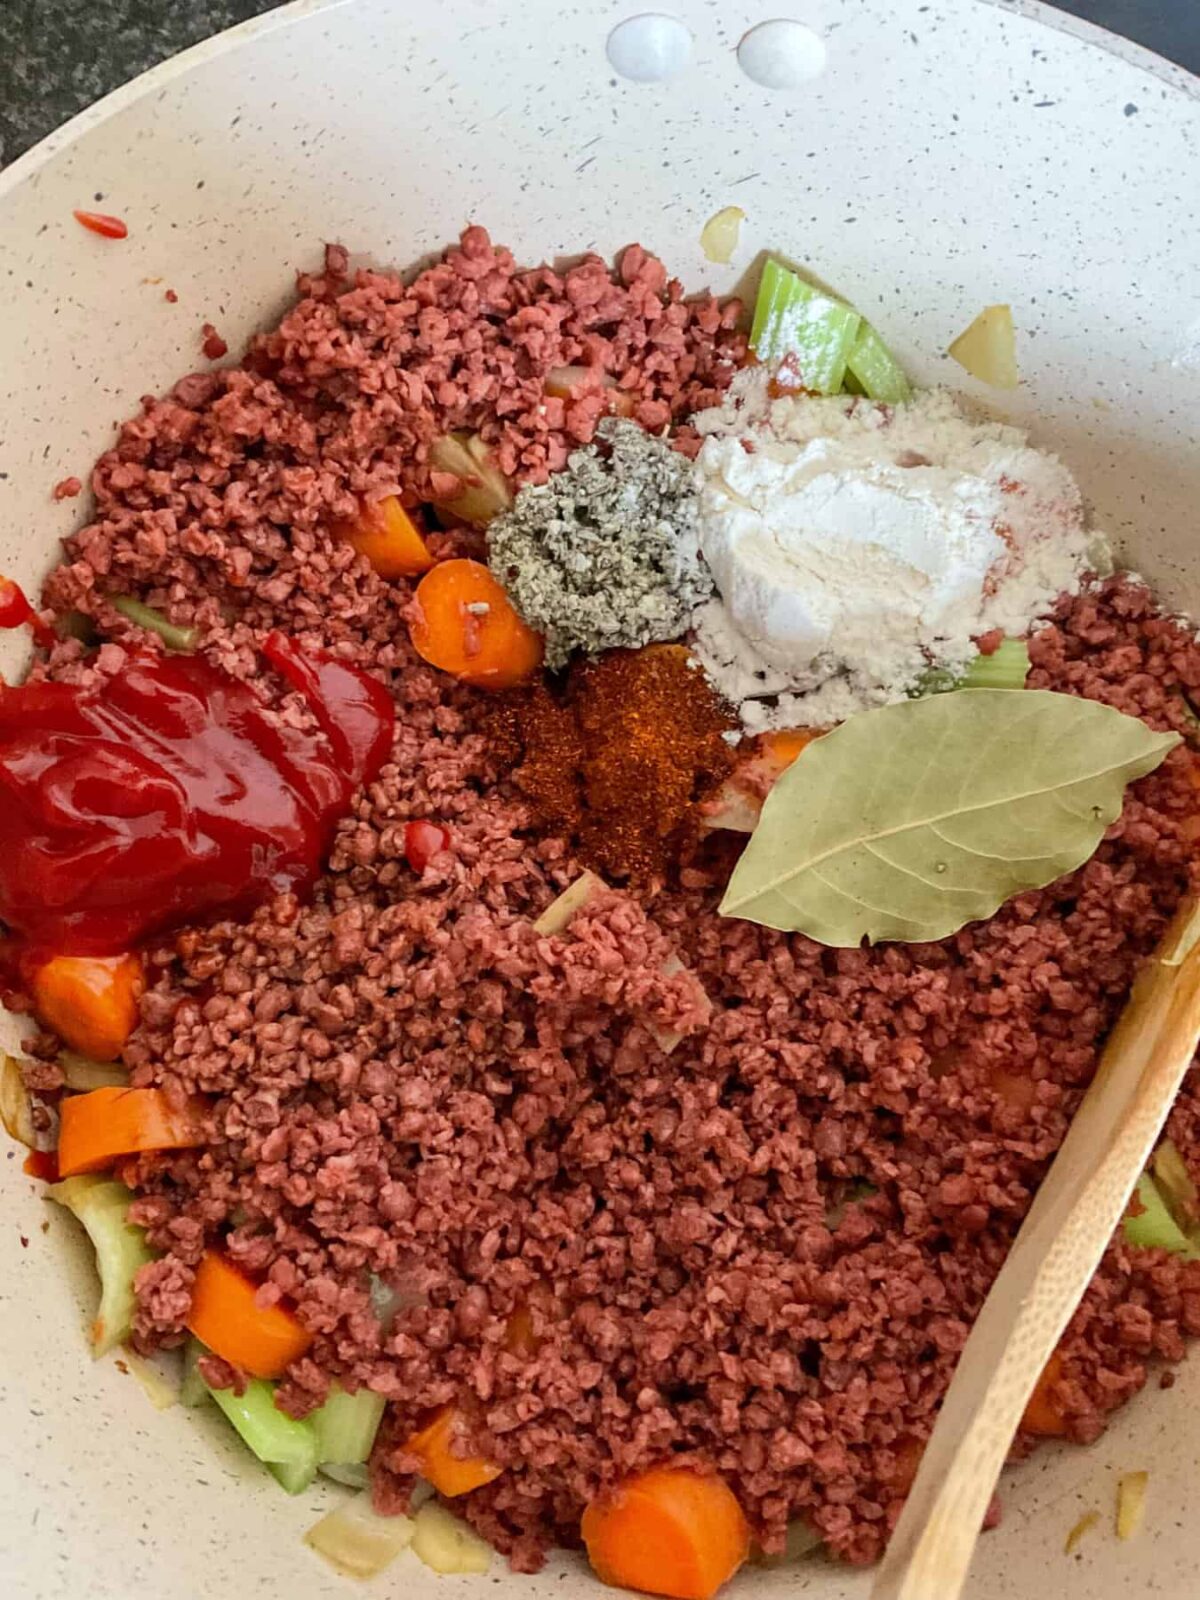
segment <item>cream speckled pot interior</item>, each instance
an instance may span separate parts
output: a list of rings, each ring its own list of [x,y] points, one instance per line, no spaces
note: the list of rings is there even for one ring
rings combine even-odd
[[[659,33],[679,70],[662,82],[629,81],[605,57],[610,30],[654,1],[346,0],[294,5],[191,52],[93,108],[0,176],[0,569],[34,589],[86,504],[50,501],[53,483],[87,468],[143,393],[163,388],[198,361],[200,323],[213,319],[234,349],[287,302],[294,266],[315,266],[326,238],[383,263],[408,264],[480,220],[527,261],[642,240],[692,286],[728,290],[767,246],[808,265],[873,320],[919,380],[976,388],[940,351],[987,302],[1011,300],[1020,332],[1021,388],[999,408],[1065,456],[1122,553],[1172,600],[1200,613],[1200,466],[1195,419],[1200,413],[1200,84],[1149,55],[1022,0],[660,0],[686,32]],[[322,1565],[300,1541],[333,1489],[290,1500],[248,1456],[216,1413],[154,1412],[138,1384],[109,1361],[91,1363],[82,1330],[95,1283],[71,1222],[42,1200],[7,1143],[0,1168],[0,1593],[22,1600],[332,1600],[360,1590]],[[1005,1476],[1003,1526],[983,1538],[970,1584],[971,1600],[1015,1600],[1051,1589],[1062,1600],[1194,1595],[1200,1543],[1195,1514],[1200,1365],[1192,1360],[1169,1395],[1150,1385],[1092,1449],[1046,1449]],[[424,1599],[448,1592],[575,1600],[602,1592],[577,1558],[559,1557],[540,1575],[439,1579],[407,1555],[366,1591]],[[866,1596],[870,1578],[816,1560],[783,1571],[744,1570],[732,1595]],[[791,65],[806,77],[796,88],[765,88],[745,74],[735,50],[746,30],[781,13],[811,31],[763,45],[755,71],[771,79]],[[1119,1546],[1110,1532],[1116,1477],[1137,1466],[1151,1469],[1147,1527],[1137,1540]],[[732,202],[748,214],[730,267],[709,266],[698,245],[704,219]],[[99,198],[131,228],[119,247],[82,232],[70,215]],[[1067,1530],[1093,1506],[1105,1521],[1072,1558],[1062,1552]],[[0,637],[0,669],[20,672],[23,646]]]

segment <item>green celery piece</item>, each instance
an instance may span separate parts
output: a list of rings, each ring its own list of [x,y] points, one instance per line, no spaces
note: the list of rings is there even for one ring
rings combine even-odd
[[[896,404],[906,403],[910,400],[912,391],[904,371],[874,328],[863,321],[847,357],[847,371],[857,382],[868,397],[875,401]]]
[[[209,1389],[198,1369],[198,1360],[207,1352],[201,1341],[190,1335],[183,1353],[183,1371],[179,1398],[182,1405],[189,1408],[197,1407],[209,1399]]]
[[[176,625],[156,610],[129,596],[110,597],[109,603],[128,620],[147,630],[158,634],[167,649],[180,653],[195,653],[200,633],[193,627]]]
[[[1023,689],[1031,666],[1027,643],[1023,639],[1004,638],[992,655],[977,654],[956,686],[960,688]]]
[[[239,1396],[231,1389],[219,1389],[206,1384],[209,1393],[254,1455],[263,1463],[311,1471],[310,1480],[317,1468],[317,1444],[315,1431],[309,1422],[293,1419],[277,1409],[274,1403],[275,1385],[263,1379],[248,1379],[244,1392]]]
[[[335,1383],[331,1388],[326,1402],[308,1418],[315,1431],[317,1440],[318,1461],[322,1464],[346,1465],[365,1462],[369,1457],[386,1404],[384,1398],[364,1387],[351,1395]]]
[[[267,1463],[269,1471],[289,1495],[296,1495],[305,1491],[315,1479],[317,1467],[308,1463],[298,1464],[276,1463]]]
[[[910,693],[912,698],[962,689],[1023,689],[1030,666],[1027,645],[1023,640],[1005,638],[991,656],[977,654],[964,671],[957,674],[947,667],[931,668],[923,673]]]
[[[1160,1249],[1192,1259],[1200,1258],[1200,1252],[1175,1221],[1156,1182],[1149,1173],[1145,1172],[1138,1179],[1135,1193],[1143,1209],[1137,1216],[1126,1214],[1123,1223],[1123,1231],[1126,1242],[1136,1247]]]
[[[94,1247],[101,1288],[100,1304],[90,1330],[94,1356],[102,1356],[129,1337],[135,1307],[134,1278],[139,1269],[155,1259],[146,1243],[144,1229],[128,1223],[125,1217],[134,1195],[124,1184],[98,1174],[72,1176],[48,1187],[46,1197],[70,1211],[84,1227]]]
[[[861,318],[852,308],[824,294],[773,259],[767,259],[755,306],[750,345],[762,363],[775,364],[790,356],[795,362],[797,379],[805,389],[825,394],[837,394],[843,386],[848,356],[858,334]]]

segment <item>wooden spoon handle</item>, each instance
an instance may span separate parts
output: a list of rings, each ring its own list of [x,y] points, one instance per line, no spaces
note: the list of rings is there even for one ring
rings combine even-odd
[[[1139,978],[1125,1011],[1108,1041],[1098,1071],[967,1341],[909,1495],[872,1589],[872,1600],[955,1600],[961,1593],[983,1519],[1023,1411],[1045,1365],[1081,1299],[1127,1205],[1129,1195],[1154,1146],[1200,1039],[1200,918],[1196,903],[1188,900]]]

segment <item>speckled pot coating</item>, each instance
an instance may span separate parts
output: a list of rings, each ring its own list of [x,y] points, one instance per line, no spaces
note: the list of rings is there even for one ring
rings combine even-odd
[[[642,239],[692,284],[729,289],[767,246],[807,262],[876,321],[918,378],[971,387],[940,351],[986,302],[1012,300],[1021,334],[1022,389],[999,409],[1067,456],[1104,525],[1179,604],[1200,593],[1194,509],[1200,502],[1200,322],[1196,163],[1200,105],[1196,81],[1139,51],[1021,0],[790,0],[785,11],[825,36],[826,69],[798,92],[766,91],[745,79],[733,50],[744,31],[780,12],[749,0],[674,0],[669,9],[694,35],[688,66],[668,83],[634,84],[615,78],[603,50],[611,26],[643,8],[634,0],[562,6],[542,0],[304,2],[181,57],[78,119],[0,177],[0,392],[0,568],[34,588],[84,504],[50,501],[55,481],[86,469],[141,394],[200,364],[201,324],[212,320],[233,348],[280,311],[295,264],[316,264],[322,239],[337,239],[382,262],[412,261],[480,219],[527,260]],[[134,1380],[85,1354],[81,1310],[93,1295],[88,1259],[4,1147],[1,1267],[0,1593],[38,1600],[239,1600],[284,1594],[314,1600],[355,1593],[300,1543],[322,1496],[289,1500],[246,1459],[219,1418],[155,1412]],[[1093,1450],[1044,1451],[1005,1480],[1005,1524],[982,1541],[970,1589],[973,1600],[1015,1600],[1052,1586],[1061,1600],[1195,1591],[1195,1424],[1200,1376],[1193,1364],[1170,1395],[1145,1392]],[[374,1590],[425,1598],[495,1583],[515,1599],[599,1593],[577,1561],[567,1558],[535,1578],[437,1580],[407,1555]],[[815,1562],[787,1572],[749,1569],[732,1593],[865,1596],[870,1579]],[[1117,1475],[1139,1465],[1152,1469],[1147,1529],[1136,1543],[1116,1545],[1109,1530]],[[730,202],[747,210],[740,250],[728,270],[705,263],[697,239],[704,219]],[[130,239],[116,246],[80,231],[69,213],[90,204],[126,217]],[[1066,1531],[1092,1506],[1105,1519],[1072,1559],[1062,1555]],[[0,669],[20,670],[19,641],[3,639]]]

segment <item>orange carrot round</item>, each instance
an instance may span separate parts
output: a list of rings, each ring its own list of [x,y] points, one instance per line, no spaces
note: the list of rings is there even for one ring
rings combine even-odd
[[[366,557],[379,575],[390,580],[422,574],[434,566],[434,560],[419,530],[396,496],[388,495],[376,502],[365,504],[359,516],[354,522],[337,525],[333,531]]]
[[[31,980],[32,997],[39,1019],[77,1052],[99,1061],[112,1061],[119,1055],[138,1020],[138,1002],[145,986],[141,959],[135,954],[110,957],[56,956],[37,969]]]
[[[594,1500],[584,1512],[581,1529],[589,1560],[598,1577],[607,1584],[671,1597],[675,1600],[708,1600],[739,1568],[749,1554],[749,1528],[735,1496],[721,1477],[663,1466],[634,1477]]]
[[[542,637],[529,627],[517,613],[503,587],[484,564],[468,559],[454,559],[438,563],[420,580],[414,599],[410,630],[413,646],[424,660],[474,686],[489,689],[511,688],[529,679],[541,665],[544,647]]]
[[[196,1272],[187,1327],[210,1351],[255,1377],[276,1379],[307,1350],[313,1339],[294,1314],[280,1305],[258,1306],[255,1285],[223,1256],[212,1250],[205,1253]]]
[[[420,1460],[420,1474],[444,1496],[451,1497],[467,1493],[492,1481],[504,1471],[502,1467],[482,1457],[462,1453],[467,1445],[465,1418],[455,1404],[446,1404],[404,1443],[406,1452]]]
[[[207,1142],[197,1109],[173,1104],[162,1090],[110,1086],[65,1098],[61,1103],[57,1162],[61,1177],[106,1170],[120,1157],[142,1152],[195,1147]]]
[[[1052,1391],[1062,1377],[1063,1363],[1060,1353],[1056,1350],[1049,1359],[1041,1374],[1025,1409],[1020,1426],[1023,1431],[1042,1437],[1062,1437],[1066,1431],[1066,1415],[1059,1401]]]

